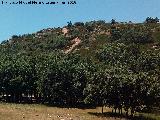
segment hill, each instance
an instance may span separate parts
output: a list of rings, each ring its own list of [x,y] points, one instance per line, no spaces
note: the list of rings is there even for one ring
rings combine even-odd
[[[128,110],[131,109],[131,115],[133,115],[135,111],[146,110],[153,111],[153,108],[160,109],[160,82],[159,78],[160,68],[160,24],[148,18],[146,23],[127,23],[123,22],[119,23],[113,20],[110,24],[103,21],[93,21],[84,23],[80,22],[73,24],[70,22],[62,28],[50,28],[44,29],[32,34],[20,35],[22,36],[13,35],[11,39],[7,41],[3,41],[0,46],[0,86],[1,100],[7,102],[16,102],[20,103],[29,102],[45,103],[63,106],[72,106],[76,107],[81,106],[109,106],[121,113],[123,107],[128,116]]]

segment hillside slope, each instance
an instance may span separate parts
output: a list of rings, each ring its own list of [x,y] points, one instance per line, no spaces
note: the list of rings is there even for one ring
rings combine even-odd
[[[11,39],[7,41],[3,41],[0,45],[0,100],[7,102],[29,103],[32,102],[52,104],[59,106],[72,106],[76,107],[89,105],[90,106],[109,106],[121,113],[123,107],[128,116],[128,110],[131,110],[131,115],[133,115],[135,111],[139,111],[143,110],[154,111],[153,108],[157,110],[160,108],[160,38],[160,24],[155,22],[147,23],[116,23],[118,22],[106,23],[103,21],[93,21],[84,23],[78,22],[73,25],[70,23],[62,28],[50,28],[44,29],[32,34],[28,34],[20,36],[13,35]]]
[[[160,35],[160,24],[153,23],[149,24],[141,23],[143,24],[125,23],[118,23],[114,24],[106,23],[103,21],[91,21],[93,22],[88,22],[84,24],[85,23],[78,22],[73,25],[69,26],[65,26],[62,28],[50,28],[44,29],[32,34],[27,34],[19,36],[15,35],[13,35],[11,39],[2,42],[1,46],[5,45],[7,49],[9,49],[15,53],[15,52],[19,52],[46,51],[51,52],[51,51],[56,49],[65,51],[67,49],[72,46],[74,39],[78,38],[81,40],[81,44],[77,46],[74,48],[75,50],[79,49],[85,52],[89,51],[91,48],[91,51],[97,48],[97,47],[107,43],[118,42],[128,44],[137,43],[143,45],[141,46],[146,46],[147,49],[155,48],[159,49]]]

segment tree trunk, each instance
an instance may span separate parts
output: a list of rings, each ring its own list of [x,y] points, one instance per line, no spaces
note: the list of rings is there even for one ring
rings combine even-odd
[[[115,114],[117,109],[118,108],[115,108]]]
[[[135,116],[134,115],[134,108],[131,108],[131,117]]]
[[[6,94],[6,102],[9,102],[8,96],[9,96],[7,91]]]
[[[103,104],[102,107],[102,115],[104,113],[103,108]]]
[[[21,104],[22,100],[22,93],[19,93],[19,101]]]
[[[41,103],[42,102],[42,98],[41,94],[42,93],[38,94],[38,103]]]
[[[121,113],[121,109],[120,108],[118,110],[120,116]]]
[[[122,115],[122,107],[119,107],[118,110],[119,110],[119,114]]]
[[[126,115],[128,118],[128,108],[126,111]]]
[[[4,98],[5,92],[3,90],[2,94],[3,99]]]
[[[31,93],[31,98],[30,96],[31,104],[33,102],[32,99],[32,90]]]
[[[122,108],[120,109],[121,111],[121,116],[122,114]]]

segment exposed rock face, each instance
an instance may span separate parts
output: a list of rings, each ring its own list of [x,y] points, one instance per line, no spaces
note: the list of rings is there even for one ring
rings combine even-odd
[[[63,28],[62,31],[63,35],[69,34],[68,33],[69,30],[67,28]]]
[[[81,40],[77,37],[71,41],[71,45],[72,43],[71,47],[70,47],[66,50],[64,50],[64,54],[65,52],[66,54],[70,52],[77,46],[81,43]]]

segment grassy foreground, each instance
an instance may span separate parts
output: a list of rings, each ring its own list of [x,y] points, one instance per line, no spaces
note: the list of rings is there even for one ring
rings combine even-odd
[[[101,108],[91,109],[87,109],[69,108],[65,108],[49,107],[44,105],[30,104],[14,104],[0,103],[0,120],[127,120],[126,118],[114,117],[113,116],[109,114],[111,110],[112,109],[106,108],[104,110],[105,113],[102,116],[101,112]],[[137,117],[136,116],[135,120],[140,120],[143,118],[143,120],[160,120],[160,116],[156,116],[148,114],[144,114],[142,115],[146,117]],[[148,119],[149,117],[155,119]]]

